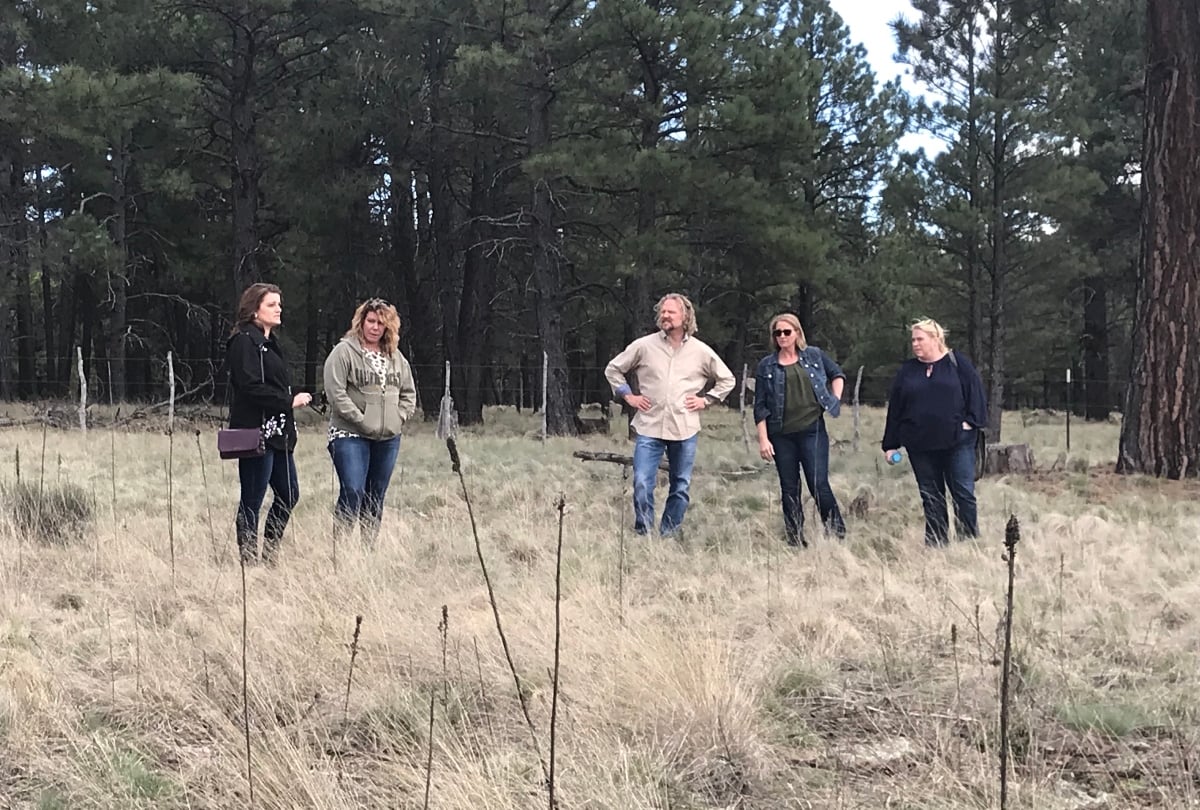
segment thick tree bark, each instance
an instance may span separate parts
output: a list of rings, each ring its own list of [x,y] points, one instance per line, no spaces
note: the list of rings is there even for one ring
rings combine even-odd
[[[1142,165],[1142,207],[1137,308],[1130,382],[1120,440],[1117,472],[1140,472],[1173,479],[1200,475],[1200,238],[1200,99],[1200,6],[1192,0],[1148,0],[1147,29],[1148,52],[1145,85],[1145,120]]]

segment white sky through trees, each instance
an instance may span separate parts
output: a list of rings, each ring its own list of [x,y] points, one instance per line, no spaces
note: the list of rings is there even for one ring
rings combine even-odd
[[[896,62],[894,58],[897,48],[890,24],[900,14],[911,20],[919,16],[908,0],[830,0],[831,6],[849,28],[851,41],[865,46],[871,67],[880,83],[899,77],[905,90],[915,96],[924,94],[925,88],[914,81],[909,67]],[[941,151],[945,145],[925,132],[906,135],[900,142],[901,148],[910,151],[923,147],[929,156]]]

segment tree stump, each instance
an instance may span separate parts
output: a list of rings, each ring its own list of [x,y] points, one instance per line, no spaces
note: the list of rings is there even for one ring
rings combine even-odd
[[[1034,468],[1034,461],[1032,452],[1028,444],[987,444],[984,465],[985,475],[992,475],[1015,474],[1026,475],[1032,473]]]

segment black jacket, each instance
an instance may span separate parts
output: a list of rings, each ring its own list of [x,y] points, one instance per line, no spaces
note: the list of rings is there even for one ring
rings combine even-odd
[[[229,428],[263,427],[268,447],[291,451],[296,445],[296,430],[292,405],[293,398],[287,366],[277,342],[253,325],[244,325],[226,343],[226,361],[232,393],[229,414]]]

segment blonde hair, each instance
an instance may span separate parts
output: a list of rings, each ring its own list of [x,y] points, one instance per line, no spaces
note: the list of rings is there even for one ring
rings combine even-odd
[[[698,328],[694,306],[686,296],[676,293],[668,293],[659,300],[654,307],[654,311],[656,320],[662,306],[667,300],[674,300],[679,302],[684,311],[684,320],[683,325],[684,333],[689,336],[695,334]]]
[[[911,323],[910,327],[910,331],[915,329],[924,332],[932,337],[939,345],[944,350],[948,349],[946,342],[946,337],[948,333],[937,321],[927,317],[918,319]]]
[[[807,348],[807,343],[804,331],[797,316],[791,313],[782,313],[777,315],[770,321],[768,329],[768,336],[771,346],[777,350],[779,346],[774,334],[775,328],[778,323],[784,322],[792,326],[797,335],[796,348],[802,350]]]
[[[364,339],[363,324],[368,313],[375,313],[380,321],[384,324],[384,332],[379,341],[380,350],[382,354],[389,355],[398,347],[398,339],[400,331],[400,321],[396,308],[383,299],[373,298],[365,301],[357,307],[352,318],[351,327],[344,336],[357,338],[361,343]]]

